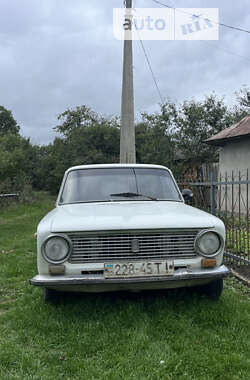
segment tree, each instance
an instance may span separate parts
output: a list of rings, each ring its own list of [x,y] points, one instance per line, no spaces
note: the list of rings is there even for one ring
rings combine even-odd
[[[238,92],[236,92],[237,100],[239,104],[246,112],[250,113],[250,89],[246,87],[244,87]]]
[[[161,106],[160,112],[152,114],[144,113],[142,115],[142,122],[136,125],[136,142],[137,162],[142,163],[149,163],[160,164],[172,167],[173,169],[173,162],[175,146],[174,145],[172,129],[174,116],[176,111],[174,103],[169,102]]]
[[[244,86],[241,90],[235,93],[236,97],[237,104],[233,106],[232,110],[233,122],[236,123],[246,116],[250,114],[250,89]]]
[[[95,112],[89,108],[84,105],[78,106],[74,109],[68,109],[64,112],[59,115],[58,120],[62,123],[57,126],[54,129],[61,134],[66,138],[68,138],[77,131],[81,131],[90,127],[97,126],[103,126],[118,127],[118,123],[117,118],[113,118],[109,119],[99,115]]]
[[[213,135],[230,126],[234,120],[232,112],[226,106],[223,98],[218,98],[213,94],[206,97],[204,101],[194,101],[196,100],[186,101],[178,107],[174,121],[175,139],[177,147],[181,151],[183,156],[192,164],[199,164],[213,162],[217,160],[217,149],[209,146],[203,143],[204,141]]]
[[[220,98],[213,94],[208,96],[202,101],[191,100],[178,104],[168,102],[162,106],[160,112],[153,114],[142,114],[143,122],[136,126],[136,142],[138,162],[150,162],[169,166],[178,176],[183,170],[183,163],[186,163],[185,167],[199,167],[204,163],[208,163],[215,162],[218,157],[218,150],[205,144],[204,141],[213,135],[230,126],[242,116],[242,110],[236,107],[229,108],[225,105],[224,98]],[[181,163],[179,158],[181,155]]]
[[[3,135],[8,133],[15,134],[15,135],[19,134],[20,127],[18,126],[16,121],[13,117],[12,112],[8,110],[2,106],[0,106],[0,135]]]
[[[37,183],[40,182],[41,188],[48,190],[54,193],[58,191],[63,175],[66,169],[72,166],[78,165],[100,163],[115,163],[119,162],[119,124],[117,118],[106,118],[97,114],[89,108],[83,105],[72,109],[68,109],[57,117],[61,123],[54,129],[63,136],[61,137],[56,137],[53,143],[45,147],[40,147],[40,161],[38,171],[41,175],[37,177]]]
[[[12,134],[8,133],[4,135],[0,135],[0,192],[6,193],[11,192],[22,192],[25,186],[31,183],[33,179],[34,173],[34,165],[36,160],[33,154],[33,148],[30,143],[29,139],[24,138],[17,134]]]
[[[62,123],[56,127],[55,130],[63,135],[63,139],[70,154],[70,162],[75,165],[80,164],[108,162],[118,162],[119,158],[119,129],[120,127],[117,118],[106,118],[97,114],[89,108],[83,105],[72,110],[67,110],[58,116],[58,118]]]

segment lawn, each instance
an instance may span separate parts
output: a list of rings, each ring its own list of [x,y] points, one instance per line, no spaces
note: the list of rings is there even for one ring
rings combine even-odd
[[[222,297],[218,302],[212,301],[185,290],[159,293],[149,292],[141,294],[68,295],[63,303],[56,306],[43,304],[41,289],[29,286],[28,279],[36,274],[36,243],[33,237],[38,222],[44,214],[53,207],[54,200],[48,197],[42,196],[32,205],[14,205],[0,211],[0,379],[35,379],[39,380],[62,379],[171,379],[175,380],[226,379],[250,379],[250,290],[233,279],[227,279]]]

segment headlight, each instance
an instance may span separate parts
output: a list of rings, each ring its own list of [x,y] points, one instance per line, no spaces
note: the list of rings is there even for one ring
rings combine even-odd
[[[206,232],[201,232],[197,237],[195,243],[195,248],[197,252],[204,256],[209,256],[207,257],[215,256],[221,248],[223,244],[222,238],[216,233],[212,231],[204,231]]]
[[[51,236],[43,243],[42,250],[43,255],[46,260],[47,261],[54,264],[59,264],[65,261],[68,257],[71,251],[71,242],[67,237],[63,236]]]

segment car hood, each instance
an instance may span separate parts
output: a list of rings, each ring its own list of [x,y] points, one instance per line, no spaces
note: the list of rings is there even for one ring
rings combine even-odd
[[[139,229],[198,228],[212,228],[218,223],[218,219],[212,215],[187,205],[181,202],[161,201],[130,201],[126,202],[90,203],[63,205],[59,206],[44,218],[43,223],[48,224],[51,232],[101,231],[108,230],[130,230]]]

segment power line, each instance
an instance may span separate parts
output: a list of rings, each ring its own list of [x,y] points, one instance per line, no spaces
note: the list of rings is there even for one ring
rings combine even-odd
[[[250,31],[245,29],[233,26],[223,23],[218,22],[211,20],[209,20],[213,23],[222,26],[226,28],[228,28],[239,31],[249,34],[250,34]],[[174,7],[161,2],[157,0],[151,0],[154,2],[167,8],[174,9],[179,12],[182,13],[187,14],[191,16],[193,16],[192,14]],[[200,18],[202,18],[201,16]]]
[[[135,23],[135,28],[138,34],[139,40],[140,43],[147,62],[148,66],[152,76],[156,89],[160,99],[161,104],[164,104],[163,96],[162,95],[159,86],[157,82],[156,75],[155,75],[151,64],[145,47],[141,38],[138,30]],[[206,41],[202,41],[217,49],[224,51],[229,54],[236,56],[250,62],[250,59],[239,54],[233,52],[229,50]],[[216,23],[216,24],[234,29],[248,33],[250,33],[249,31],[242,29],[234,27],[232,27],[228,25],[220,23]],[[151,0],[163,6],[168,8],[175,9],[174,7],[160,2],[161,1],[155,0]],[[183,11],[183,13],[185,13],[190,15],[192,14]]]
[[[207,42],[208,41],[203,41],[203,43],[206,43],[215,48],[219,50],[221,50],[231,55],[233,55],[240,58],[245,60],[249,62],[250,60],[250,58],[244,56],[237,53],[235,53],[228,49],[224,48],[220,46],[216,46],[215,44]],[[165,4],[160,1],[156,0],[151,0],[154,2],[163,6],[167,8],[174,9],[178,11],[189,15],[192,16],[191,13],[190,13],[177,9],[172,6]],[[239,28],[230,26],[225,24],[220,23],[216,23],[215,21],[210,20],[210,21],[228,28],[235,29],[239,31],[243,31],[247,33],[250,33],[249,31]]]
[[[204,42],[209,45],[216,49],[221,50],[231,55],[233,55],[240,58],[245,60],[249,62],[250,62],[250,58],[248,58],[239,54],[233,52],[227,49],[220,46],[217,46],[213,43],[206,41],[202,41],[204,44]]]
[[[156,77],[153,70],[148,56],[144,45],[140,37],[139,36],[139,41],[141,45],[143,51],[153,79],[157,91],[162,105],[163,104],[164,104],[163,96],[162,95],[158,85]],[[247,58],[236,53],[234,53],[226,49],[215,45],[206,41],[202,41],[217,49],[222,50],[229,54],[233,55],[246,60],[246,61],[250,62],[250,59]]]
[[[147,63],[153,79],[156,89],[160,99],[160,103],[163,104],[164,104],[164,100],[160,90],[159,86],[157,82],[156,75],[155,75],[148,55],[146,49],[140,36],[140,33],[135,22],[133,21],[135,29],[138,35],[139,41],[146,59]]]
[[[147,53],[144,45],[140,37],[139,36],[139,40],[143,51],[148,65],[151,73],[152,75],[153,80],[155,84],[156,89],[160,98],[161,105],[162,104],[164,104],[163,96],[162,95],[158,85],[157,80],[155,75],[151,64]]]

